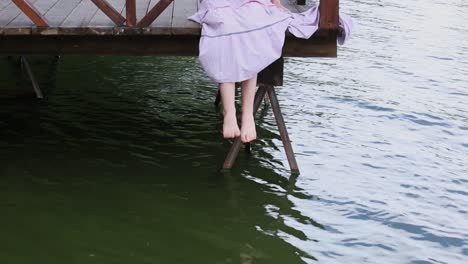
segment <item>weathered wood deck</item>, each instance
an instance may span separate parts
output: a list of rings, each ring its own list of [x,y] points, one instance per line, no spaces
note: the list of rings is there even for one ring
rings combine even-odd
[[[197,55],[199,38],[201,30],[198,24],[186,19],[198,10],[199,0],[136,0],[136,6],[127,9],[128,2],[135,2],[126,0],[31,0],[27,1],[5,0],[0,0],[0,54],[119,54],[142,55]],[[323,28],[309,40],[303,40],[288,36],[285,45],[284,56],[311,56],[332,57],[336,56],[336,33]],[[297,5],[295,0],[282,0],[283,5],[294,12],[300,12],[316,2],[310,0],[306,6]],[[30,4],[38,15],[27,16],[25,10],[20,9],[17,2]],[[321,0],[321,2],[338,2],[335,0]],[[100,3],[103,7],[99,8]]]

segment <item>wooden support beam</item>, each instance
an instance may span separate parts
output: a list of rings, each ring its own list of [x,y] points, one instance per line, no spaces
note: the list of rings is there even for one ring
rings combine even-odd
[[[118,26],[123,26],[127,20],[116,10],[105,0],[90,0],[105,14]]]
[[[320,28],[323,29],[333,30],[337,30],[339,26],[339,0],[320,0]]]
[[[69,30],[57,29],[58,35],[43,35],[39,33],[28,35],[18,36],[5,34],[0,36],[0,55],[58,54],[65,55],[92,55],[140,55],[165,56],[169,55],[192,56],[198,56],[199,52],[199,44],[200,40],[199,36],[187,35],[145,35],[141,34],[127,35],[123,34],[105,35],[100,35],[93,31],[96,29],[82,29],[73,29],[71,34]],[[294,37],[288,37],[284,46],[283,53],[283,57],[336,57],[337,51],[336,35],[323,37],[316,34],[309,39],[301,39]],[[81,32],[87,33],[80,34],[74,32]]]
[[[267,91],[270,102],[271,107],[273,111],[281,138],[286,154],[290,168],[291,172],[295,174],[300,174],[298,166],[289,136],[283,117],[277,97],[275,89],[273,86],[269,86]]]
[[[282,86],[283,86],[284,64],[284,59],[285,58],[281,57],[275,61],[267,67],[261,71],[258,75],[257,82],[258,85]]]
[[[38,27],[49,27],[49,23],[47,22],[46,18],[42,16],[40,12],[31,4],[29,0],[12,0],[15,5]]]
[[[159,16],[174,0],[160,0],[142,19],[138,22],[137,27],[149,27]]]
[[[136,1],[134,0],[126,0],[126,25],[130,27],[132,27],[136,25]]]

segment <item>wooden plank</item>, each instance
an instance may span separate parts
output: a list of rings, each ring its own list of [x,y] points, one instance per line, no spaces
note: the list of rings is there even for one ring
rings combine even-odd
[[[91,34],[96,34],[107,35],[114,34],[115,30],[114,29],[117,25],[108,17],[100,10],[99,10],[86,27],[88,28],[88,33]],[[125,8],[125,0],[110,0],[107,2],[115,8],[113,9],[120,11],[119,14],[124,12]]]
[[[82,0],[76,7],[61,24],[60,27],[65,28],[75,28],[86,27],[99,10],[98,7],[88,0]]]
[[[12,0],[14,4],[16,4],[18,7],[36,26],[41,27],[47,27],[50,25],[47,21],[38,10],[34,7],[32,2],[28,0]]]
[[[143,18],[146,14],[148,10],[148,7],[151,1],[152,0],[140,0],[136,2],[135,11],[135,24],[132,26],[126,24],[130,27],[124,28],[120,28],[119,31],[121,33],[127,33],[132,34],[139,33],[142,31],[139,29],[132,28],[137,24],[139,19]],[[122,15],[127,12],[126,8],[126,4],[122,11]]]
[[[6,27],[11,28],[28,28],[35,27],[35,26],[34,22],[30,19],[23,13],[20,13],[14,20],[9,23]],[[58,0],[30,0],[31,4],[33,4],[38,11],[42,15],[48,11]]]
[[[1,12],[0,10],[0,28],[1,28],[7,25],[17,17],[21,12],[21,10],[9,0],[7,0],[11,2],[3,8]]]
[[[163,11],[167,9],[168,7],[174,0],[159,0],[154,6],[151,10],[149,10],[147,14],[138,22],[137,26],[140,27],[147,27],[151,25],[160,15]]]
[[[32,31],[32,28],[37,26],[21,11],[20,12],[8,25],[6,25],[3,29],[3,34],[6,35],[30,35]],[[39,13],[43,14],[46,10],[47,11],[50,6],[45,6],[39,5],[38,4],[40,0],[31,0],[30,3],[35,5],[35,6]],[[12,3],[12,6],[16,7],[16,5]],[[52,5],[54,3],[49,3],[49,5]],[[48,1],[52,2],[51,0]],[[56,1],[58,0],[53,0]]]
[[[174,1],[160,14],[160,15],[150,26],[150,28],[148,28],[148,33],[151,34],[159,34],[168,35],[172,34],[171,31],[174,6]],[[159,0],[152,0],[150,6],[151,8],[151,4],[155,4]]]
[[[177,35],[201,35],[201,28],[199,24],[189,20],[187,18],[197,12],[198,8],[198,1],[190,0],[175,0],[174,5],[172,23],[172,34]]]
[[[132,27],[136,25],[136,5],[135,0],[126,0],[126,25],[130,27]]]
[[[13,2],[10,1],[12,0],[0,0],[0,12],[4,9]]]
[[[47,18],[49,22],[51,27],[59,27],[63,22],[70,14],[83,0],[61,0],[56,4],[44,14],[46,18]]]
[[[86,26],[90,28],[95,27],[112,27],[116,26],[114,22],[100,9],[98,7],[98,10],[94,17],[91,19],[90,23]],[[123,13],[125,9],[125,0],[108,0],[107,2],[114,7],[114,9],[119,11],[119,15]],[[90,0],[93,1],[95,0]]]
[[[151,0],[139,0],[136,9],[136,14],[137,22],[142,19],[142,18],[146,16],[146,15],[150,9]]]
[[[126,20],[121,14],[122,9],[125,5],[125,0],[115,2],[117,1],[96,0],[90,0],[98,7],[102,13],[106,15],[115,25],[119,26],[123,26]],[[119,5],[114,5],[117,4]]]

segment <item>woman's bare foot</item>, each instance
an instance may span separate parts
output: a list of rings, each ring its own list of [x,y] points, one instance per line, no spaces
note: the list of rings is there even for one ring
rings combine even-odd
[[[234,138],[240,136],[241,133],[240,132],[237,122],[237,120],[235,112],[233,113],[226,113],[224,116],[223,130],[223,134],[224,138]]]
[[[256,136],[256,131],[255,122],[253,114],[243,114],[242,117],[242,124],[240,134],[241,142],[246,143],[250,142],[256,139],[257,135]]]

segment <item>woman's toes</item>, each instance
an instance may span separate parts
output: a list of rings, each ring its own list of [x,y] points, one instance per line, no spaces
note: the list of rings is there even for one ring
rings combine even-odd
[[[256,139],[256,132],[255,121],[253,115],[246,115],[242,117],[241,137],[241,141],[244,143],[247,143],[252,141]]]
[[[237,121],[235,114],[227,114],[229,115],[225,115],[224,119],[223,130],[223,134],[224,138],[234,138],[239,136],[240,135],[240,131],[238,126]]]
[[[243,126],[241,129],[241,140],[243,143],[247,143],[252,141],[256,139],[256,133],[255,126]]]
[[[234,137],[238,137],[241,136],[241,132],[239,128],[238,127],[234,134]]]
[[[240,136],[241,133],[236,123],[235,125],[227,126],[227,125],[223,127],[223,134],[224,138],[234,138]]]

